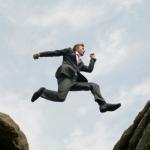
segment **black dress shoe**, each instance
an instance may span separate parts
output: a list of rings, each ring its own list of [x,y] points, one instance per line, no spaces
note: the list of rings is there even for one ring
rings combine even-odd
[[[44,87],[41,87],[39,90],[34,93],[31,99],[31,102],[33,102],[37,100],[42,94],[45,89]]]
[[[120,107],[122,105],[120,103],[116,104],[112,104],[107,103],[100,105],[100,112],[105,113],[103,112],[110,111],[114,111]]]

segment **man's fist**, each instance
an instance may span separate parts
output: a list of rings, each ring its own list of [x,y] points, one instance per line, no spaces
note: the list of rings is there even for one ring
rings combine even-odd
[[[91,60],[92,58],[95,59],[96,59],[95,54],[96,53],[91,53],[90,56]]]
[[[40,56],[40,54],[38,53],[34,54],[33,55],[33,59],[38,59]]]

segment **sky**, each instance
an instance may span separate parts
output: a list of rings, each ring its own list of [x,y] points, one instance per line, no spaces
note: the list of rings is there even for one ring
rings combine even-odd
[[[147,0],[83,0],[66,0],[62,1],[58,0],[54,1],[48,0],[0,0],[0,67],[0,112],[8,114],[15,120],[27,137],[29,144],[30,150],[99,150],[111,150],[122,134],[132,123],[138,113],[150,98],[150,73],[149,69],[150,51],[150,46],[149,42],[150,36],[150,2]],[[67,97],[66,101],[62,103],[53,102],[40,98],[36,102],[31,103],[32,94],[41,87],[45,87],[52,90],[57,90],[57,82],[55,78],[55,72],[62,61],[62,57],[50,57],[33,60],[32,55],[37,52],[48,51],[70,47],[79,42],[84,42],[86,51],[83,60],[87,65],[90,61],[89,54],[94,51],[97,59],[94,69],[92,73],[83,73],[89,80],[89,82],[94,82],[100,85],[101,92],[103,96],[108,103],[116,103],[120,102],[122,104],[121,108],[113,112],[100,113],[98,106],[95,102],[93,96],[90,91],[70,92]]]

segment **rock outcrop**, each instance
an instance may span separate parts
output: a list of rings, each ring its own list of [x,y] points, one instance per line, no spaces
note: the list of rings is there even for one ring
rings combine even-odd
[[[138,115],[135,119],[132,125],[125,131],[120,139],[114,147],[114,149],[112,150],[150,150],[150,101],[148,101],[148,102],[144,108]]]
[[[0,113],[0,150],[29,150],[29,148],[27,140],[24,134],[20,129],[18,125],[7,115],[6,114]]]

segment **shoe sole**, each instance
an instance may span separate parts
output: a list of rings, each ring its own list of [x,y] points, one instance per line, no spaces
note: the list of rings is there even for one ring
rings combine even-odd
[[[112,112],[113,111],[117,110],[121,105],[122,104],[119,104],[113,107],[114,108],[104,110],[100,110],[101,113],[104,113],[108,111]]]
[[[43,91],[45,88],[42,88],[40,89],[36,92],[34,93],[31,99],[31,102],[33,102],[37,100],[41,95]]]

